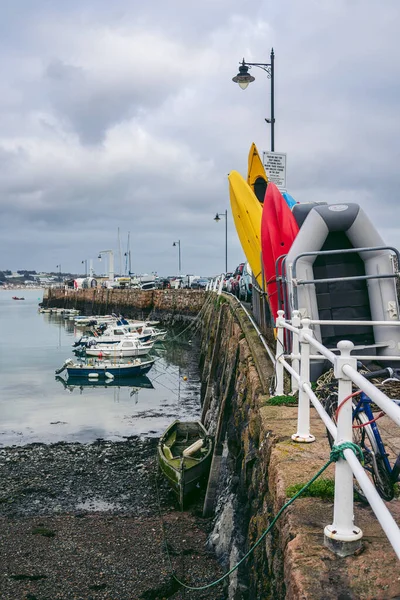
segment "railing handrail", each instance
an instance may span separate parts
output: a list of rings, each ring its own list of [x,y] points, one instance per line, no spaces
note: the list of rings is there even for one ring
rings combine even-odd
[[[310,319],[310,324],[329,325],[361,326],[400,326],[400,321],[398,320],[377,321],[371,320],[360,321],[342,320],[330,320]]]
[[[309,432],[310,419],[309,408],[310,401],[333,438],[339,442],[352,440],[352,411],[351,402],[346,402],[339,416],[337,427],[310,386],[310,359],[315,357],[310,354],[310,347],[315,348],[322,358],[329,360],[334,367],[334,374],[339,383],[338,402],[348,398],[353,383],[366,393],[396,424],[400,425],[400,407],[357,371],[356,357],[350,355],[354,346],[351,342],[343,341],[338,344],[340,355],[335,354],[314,338],[310,325],[316,322],[300,317],[299,311],[293,311],[291,323],[285,320],[283,311],[278,311],[278,317],[276,321],[277,333],[277,351],[274,357],[257,325],[239,299],[234,296],[244,310],[275,365],[276,373],[276,394],[283,393],[283,368],[292,376],[292,387],[299,386],[298,432],[291,437],[296,442],[310,442],[315,439]],[[354,553],[363,534],[361,530],[354,525],[353,502],[353,474],[362,490],[395,552],[400,560],[400,531],[398,526],[352,449],[345,449],[343,454],[346,460],[339,459],[335,468],[335,495],[333,524],[325,527],[325,543],[334,551],[340,552],[333,540],[339,540],[343,546],[354,544],[346,554]],[[284,338],[284,328],[293,334],[293,346],[299,348],[298,339],[300,342],[300,349],[290,357],[285,353]],[[287,357],[292,359],[291,366],[287,361]],[[346,431],[350,431],[350,437],[346,436]],[[383,360],[387,357],[378,357]]]
[[[300,322],[300,326],[296,327],[286,321],[283,316],[283,311],[278,311],[278,318],[276,323],[278,330],[278,349],[279,344],[280,332],[286,329],[298,336],[302,345],[301,356],[305,347],[312,346],[334,365],[334,373],[339,382],[338,403],[344,400],[340,393],[340,384],[344,381],[348,380],[347,389],[351,389],[352,382],[368,395],[396,424],[400,426],[400,407],[354,368],[356,358],[350,355],[351,350],[354,345],[350,342],[343,341],[338,344],[341,353],[340,357],[334,354],[314,338],[309,327],[310,319],[300,318],[297,310],[295,316]],[[400,531],[398,526],[376,489],[366,474],[357,457],[351,449],[343,451],[346,461],[357,480],[394,550],[400,560]],[[304,427],[304,416],[300,415],[302,400],[300,395],[305,393],[334,439],[339,435],[337,428],[313,391],[309,382],[302,380],[301,375],[302,368],[300,362],[300,374],[287,362],[286,357],[282,352],[279,356],[277,351],[277,364],[286,369],[299,384],[299,400],[298,431],[302,432],[291,437],[296,441],[307,441],[307,434],[310,438],[308,418],[308,429]],[[336,536],[338,525],[325,527],[325,536],[335,539],[346,539],[346,527],[343,528],[342,538]],[[341,500],[341,511],[348,514],[342,520],[353,523],[353,519],[349,513],[353,511],[352,504],[346,508]],[[336,505],[341,492],[335,483],[335,519],[338,518]],[[283,391],[283,377],[277,374],[278,385],[282,385],[279,392]],[[360,531],[356,527],[354,539],[360,540]],[[308,349],[305,355],[306,359],[310,361],[310,354]],[[341,477],[346,480],[342,472]]]
[[[398,263],[400,266],[400,255],[399,251],[395,247],[387,246],[377,246],[375,247],[369,247],[355,248],[341,249],[321,251],[322,250],[304,252],[297,255],[293,262],[292,267],[293,278],[297,277],[296,276],[296,269],[297,263],[301,258],[309,256],[322,256],[338,254],[346,254],[368,252],[372,252],[376,251],[387,250],[392,252],[396,255],[399,262]]]

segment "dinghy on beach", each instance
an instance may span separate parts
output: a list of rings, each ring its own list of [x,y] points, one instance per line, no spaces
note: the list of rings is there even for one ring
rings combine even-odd
[[[200,421],[186,422],[176,420],[171,424],[160,438],[158,446],[158,458],[160,469],[177,495],[182,510],[187,495],[195,489],[202,480],[207,478],[211,463],[212,453],[212,440],[203,425]]]

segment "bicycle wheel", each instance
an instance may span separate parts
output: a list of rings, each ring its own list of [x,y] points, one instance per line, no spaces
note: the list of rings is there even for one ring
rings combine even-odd
[[[359,446],[362,450],[364,459],[364,468],[367,473],[371,475],[373,482],[380,496],[385,500],[389,501],[393,499],[394,495],[394,484],[391,475],[387,470],[382,456],[379,450],[371,425],[365,425],[369,420],[365,412],[361,411],[356,414],[353,420],[353,425],[364,425],[360,427],[353,428],[353,442]],[[336,426],[337,394],[331,394],[324,400],[323,404],[326,411]],[[368,502],[356,478],[354,478],[354,489],[359,499],[364,502]],[[331,448],[334,441],[328,430],[328,438]],[[353,403],[353,411],[357,405]]]
[[[385,500],[389,501],[393,499],[394,495],[394,485],[391,473],[388,472],[382,455],[379,450],[375,436],[371,425],[364,425],[370,420],[364,412],[358,412],[353,421],[353,425],[363,425],[363,427],[353,429],[353,441],[362,448],[364,459],[364,469],[371,474],[376,488],[380,496]],[[360,496],[360,490],[356,491]],[[353,403],[353,409],[356,407]]]

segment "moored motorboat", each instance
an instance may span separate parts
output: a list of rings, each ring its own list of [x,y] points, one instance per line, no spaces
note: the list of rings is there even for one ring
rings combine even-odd
[[[54,374],[59,375],[66,369],[69,377],[91,377],[95,378],[100,377],[104,378],[127,377],[132,377],[145,374],[150,370],[154,363],[155,359],[142,360],[138,358],[134,360],[127,362],[104,360],[106,361],[89,361],[85,363],[81,362],[76,362],[72,359],[67,359],[62,367],[56,370]]]
[[[107,357],[116,358],[146,356],[154,346],[153,342],[148,342],[142,343],[138,340],[132,338],[130,339],[122,339],[120,342],[112,344],[107,344],[103,343],[85,347],[85,352],[87,356],[95,356],[101,358]]]
[[[212,439],[203,425],[200,421],[192,421],[186,422],[175,420],[167,429],[161,437],[158,444],[158,459],[160,468],[177,496],[182,510],[186,496],[196,488],[200,482],[208,477],[212,455]]]

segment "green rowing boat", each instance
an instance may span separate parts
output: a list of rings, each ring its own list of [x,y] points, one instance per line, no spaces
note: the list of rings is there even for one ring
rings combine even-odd
[[[212,455],[212,439],[200,421],[184,422],[175,420],[167,429],[161,437],[158,444],[158,458],[160,468],[178,497],[181,508],[183,510],[184,499],[202,480],[207,478],[210,467]]]

